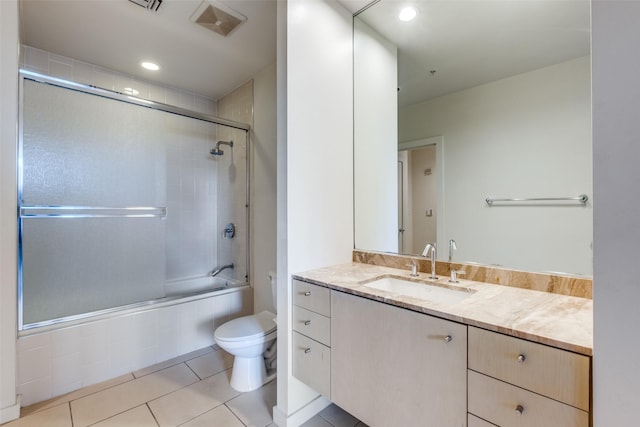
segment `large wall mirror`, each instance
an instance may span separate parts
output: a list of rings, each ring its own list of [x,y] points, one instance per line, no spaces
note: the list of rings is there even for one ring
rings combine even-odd
[[[524,270],[592,275],[592,171],[590,61],[590,0],[450,0],[380,0],[354,17],[354,195],[355,248],[365,250],[413,254],[420,254],[427,242],[437,242],[439,259],[495,265]],[[398,14],[408,5],[417,12],[412,20],[402,21]],[[457,248],[451,251],[449,241],[454,240]]]

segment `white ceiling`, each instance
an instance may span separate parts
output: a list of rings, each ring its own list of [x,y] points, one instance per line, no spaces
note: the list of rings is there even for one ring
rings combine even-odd
[[[590,0],[382,0],[357,16],[398,47],[399,105],[410,105],[424,100],[584,56],[590,54]],[[403,23],[397,18],[399,10],[405,5],[413,5],[419,11],[415,20]],[[431,70],[437,71],[432,76]]]
[[[202,0],[163,0],[158,12],[151,12],[127,0],[21,0],[21,35],[23,44],[218,99],[248,80],[276,60],[276,0],[225,0],[220,2],[249,18],[226,38],[191,22],[190,18]],[[399,51],[399,104],[405,105],[589,54],[590,48],[590,2],[585,0],[382,0],[358,16],[397,46]],[[399,7],[412,3],[418,10],[418,18],[408,23],[397,20]],[[372,2],[368,0],[338,0],[352,13]],[[153,60],[163,68],[155,74],[141,68],[138,63],[144,59]]]
[[[135,76],[197,93],[217,99],[244,83],[276,60],[276,0],[224,0],[223,4],[249,18],[225,38],[190,21],[191,16],[201,4],[201,0],[164,0],[157,12],[150,11],[127,0],[21,0],[21,42],[30,46]],[[139,67],[140,60],[150,60],[160,64],[161,70],[153,73]]]

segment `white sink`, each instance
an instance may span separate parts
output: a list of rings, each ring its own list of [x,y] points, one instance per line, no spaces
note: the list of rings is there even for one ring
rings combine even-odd
[[[386,276],[364,284],[364,286],[370,288],[429,301],[447,304],[455,304],[471,296],[475,291],[462,287],[451,287],[425,282],[419,282],[407,280],[392,276]]]

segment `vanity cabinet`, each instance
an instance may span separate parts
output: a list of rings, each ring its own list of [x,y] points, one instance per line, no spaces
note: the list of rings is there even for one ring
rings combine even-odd
[[[482,419],[499,426],[533,426],[589,427],[590,393],[590,357],[473,327],[469,327],[469,340],[468,407],[469,413]]]
[[[293,337],[292,372],[295,377],[326,397],[330,397],[331,341],[331,302],[330,289],[293,279],[293,294],[292,321]]]
[[[370,426],[465,426],[467,418],[466,386],[467,382],[467,326],[337,291],[331,291],[331,400]]]

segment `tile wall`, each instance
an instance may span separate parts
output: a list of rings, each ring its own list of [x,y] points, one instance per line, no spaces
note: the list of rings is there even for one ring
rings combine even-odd
[[[219,200],[227,200],[231,203],[218,204],[218,234],[227,223],[231,222],[237,225],[237,233],[234,239],[218,239],[218,258],[223,263],[231,259],[237,265],[233,274],[235,279],[243,279],[246,271],[246,237],[249,230],[247,221],[246,196],[246,175],[247,165],[246,160],[248,151],[244,131],[219,126],[218,133],[218,139],[227,141],[234,140],[234,148],[223,147],[225,153],[222,157],[218,157],[218,167],[217,188]],[[218,117],[253,125],[253,81],[249,81],[218,101]]]
[[[251,313],[253,304],[251,288],[213,297],[121,315],[88,323],[18,338],[18,390],[24,406],[83,387],[213,344],[213,329],[231,318]],[[25,69],[65,79],[121,92],[128,86],[140,91],[137,96],[213,115],[218,114],[216,101],[191,93],[158,85],[103,68],[22,45],[20,65]],[[198,193],[205,191],[215,196],[217,189],[205,186],[206,179],[196,179],[199,171],[210,177],[212,165],[192,151],[192,145],[181,145],[182,152],[174,169],[180,171],[180,214],[187,216],[199,209]],[[202,223],[192,229],[194,237],[203,235]],[[189,253],[186,246],[174,252],[176,258]],[[193,243],[193,239],[183,239],[184,245]],[[211,245],[210,241],[201,240],[203,245]],[[216,221],[211,220],[211,227],[217,227]],[[217,250],[212,246],[209,251]]]

